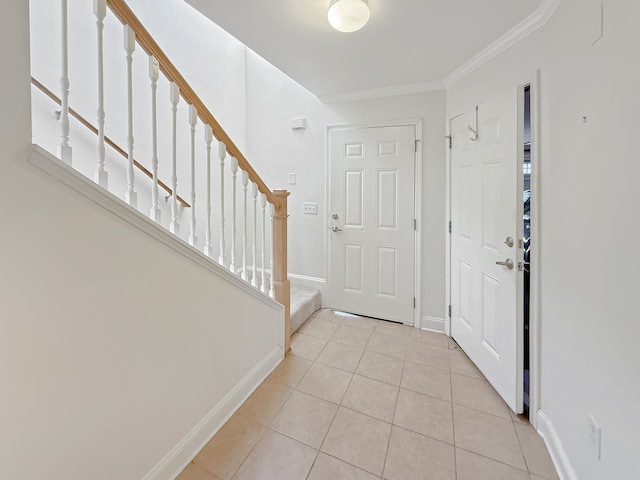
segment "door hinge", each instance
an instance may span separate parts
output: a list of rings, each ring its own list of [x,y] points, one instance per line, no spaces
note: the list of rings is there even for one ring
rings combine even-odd
[[[449,221],[448,228],[449,233],[452,233],[452,223],[453,222]]]
[[[414,153],[417,153],[418,151],[418,144],[420,141],[419,139],[415,139],[414,142]]]
[[[444,137],[448,140],[449,145],[449,149],[452,149],[452,136],[450,135]]]
[[[416,306],[416,299],[417,298],[413,297],[413,307],[415,310]]]
[[[450,304],[448,307],[448,316],[451,317],[452,315],[452,307]]]
[[[414,218],[414,231],[417,231],[417,219]]]

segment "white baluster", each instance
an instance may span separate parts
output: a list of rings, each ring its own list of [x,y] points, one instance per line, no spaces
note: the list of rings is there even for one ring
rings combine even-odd
[[[269,295],[271,298],[275,298],[274,281],[274,250],[275,246],[273,240],[273,225],[274,209],[274,205],[270,203],[270,220],[271,218],[270,227],[271,250],[270,255],[270,271],[269,280],[270,284]]]
[[[191,206],[190,227],[189,242],[191,246],[195,247],[197,246],[196,225],[196,214],[195,210],[196,204],[195,181],[195,133],[197,121],[197,113],[196,109],[193,105],[189,105],[189,119],[190,129],[191,151]]]
[[[159,63],[155,57],[149,56],[149,75],[151,82],[152,101],[151,105],[152,109],[152,170],[153,177],[152,194],[152,204],[150,212],[150,218],[159,223],[161,222],[161,210],[159,204],[158,177],[158,152],[157,129],[157,84],[159,76]]]
[[[108,174],[105,168],[105,130],[104,87],[104,51],[103,47],[104,31],[104,20],[106,16],[106,0],[94,0],[94,13],[96,17],[97,35],[97,58],[98,70],[97,74],[98,90],[97,125],[98,132],[97,147],[97,157],[98,155],[97,168],[94,177],[96,183],[106,189],[108,188]]]
[[[232,175],[232,220],[231,243],[231,263],[229,268],[232,273],[237,273],[236,256],[236,244],[237,222],[237,182],[238,162],[235,157],[230,157],[230,167]]]
[[[178,207],[177,202],[177,107],[180,97],[180,93],[178,85],[175,82],[171,82],[170,87],[170,99],[172,106],[172,173],[171,180],[172,184],[171,209],[171,214],[170,231],[176,235],[179,235]]]
[[[258,188],[257,184],[252,182],[253,213],[253,229],[252,258],[252,276],[251,285],[256,288],[258,287],[256,262],[257,263],[257,208],[257,204]]]
[[[226,266],[225,249],[225,206],[224,177],[225,179],[224,169],[226,154],[226,147],[223,142],[219,142],[218,147],[218,154],[220,161],[220,227],[220,252],[218,261],[221,266]]]
[[[246,281],[248,280],[247,263],[247,228],[248,206],[248,199],[247,195],[248,189],[248,173],[242,169],[243,200],[243,240],[242,238],[243,246],[242,269],[242,274],[241,278]]]
[[[129,25],[124,25],[124,48],[126,53],[127,71],[128,133],[127,139],[128,151],[127,186],[127,191],[125,195],[125,201],[132,207],[137,207],[137,194],[135,191],[134,166],[134,147],[133,124],[133,75],[132,71],[133,61],[133,53],[135,50],[135,32],[131,29]]]
[[[69,165],[72,165],[72,149],[69,143],[69,89],[70,89],[68,65],[68,0],[61,0],[61,76],[60,80],[61,96],[60,136],[60,143],[58,147],[58,155],[61,160]]]
[[[267,290],[266,277],[265,265],[266,247],[266,195],[262,193],[261,198],[262,220],[262,233],[261,256],[261,291],[266,294],[269,291]]]
[[[211,214],[212,210],[211,199],[211,146],[213,139],[212,129],[209,125],[205,125],[204,130],[206,146],[206,166],[207,188],[207,199],[205,241],[204,254],[211,257],[213,253],[213,249],[211,243]]]

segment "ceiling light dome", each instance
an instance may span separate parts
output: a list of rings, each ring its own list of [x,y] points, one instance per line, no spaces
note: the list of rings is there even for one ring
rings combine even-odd
[[[332,0],[328,12],[328,20],[331,26],[338,31],[347,33],[356,31],[362,28],[369,21],[370,13],[367,0]]]

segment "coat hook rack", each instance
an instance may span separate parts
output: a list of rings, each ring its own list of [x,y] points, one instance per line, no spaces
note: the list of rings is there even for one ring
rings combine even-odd
[[[476,119],[476,126],[475,130],[471,125],[468,125],[468,127],[469,131],[473,133],[474,136],[470,138],[470,140],[475,142],[479,139],[478,126],[478,107],[477,105],[475,109]]]

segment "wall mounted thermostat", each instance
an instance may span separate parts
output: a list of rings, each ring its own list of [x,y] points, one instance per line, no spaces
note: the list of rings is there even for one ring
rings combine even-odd
[[[290,120],[290,125],[292,130],[295,130],[306,129],[306,118],[294,118]]]

